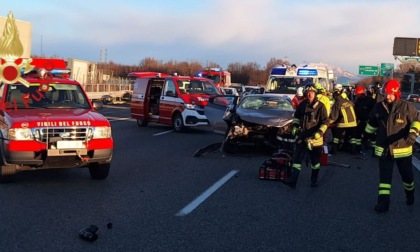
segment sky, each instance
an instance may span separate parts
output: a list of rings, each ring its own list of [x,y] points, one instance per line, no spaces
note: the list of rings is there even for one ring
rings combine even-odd
[[[171,60],[179,62],[186,61],[199,61],[203,66],[212,61],[226,68],[231,63],[242,63],[257,62],[263,69],[271,58],[285,59],[294,64],[319,63],[329,64],[357,74],[359,65],[378,65],[382,63],[400,63],[392,56],[394,37],[420,38],[420,10],[417,0],[238,0],[124,0],[117,1],[105,0],[98,1],[94,0],[52,1],[40,0],[2,0],[0,4],[0,16],[6,17],[10,10],[16,19],[32,23],[32,55],[57,56],[65,59],[72,58],[95,62],[106,61],[126,65],[138,65],[142,59],[149,57],[165,62]]]

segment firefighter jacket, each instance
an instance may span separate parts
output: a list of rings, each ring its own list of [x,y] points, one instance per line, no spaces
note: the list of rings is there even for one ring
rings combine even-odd
[[[375,101],[371,96],[361,95],[363,96],[358,97],[355,103],[355,111],[356,117],[358,121],[367,122],[369,118],[370,113],[375,105]]]
[[[317,97],[318,100],[323,103],[325,107],[327,112],[327,117],[330,113],[331,105],[329,98],[326,95],[322,94],[318,94]]]
[[[418,110],[410,103],[403,100],[398,100],[388,105],[385,101],[378,103],[376,103],[371,113],[365,130],[368,134],[372,134],[376,133],[376,143],[374,153],[375,156],[379,157],[383,157],[389,154],[396,158],[400,158],[407,157],[412,155],[412,146],[406,142],[409,133],[414,133],[418,136],[420,128],[420,120]]]
[[[328,120],[327,111],[324,104],[316,98],[311,104],[308,99],[303,100],[298,106],[294,114],[293,123],[294,127],[300,128],[300,132],[297,136],[297,142],[301,141],[314,140],[311,144],[315,147],[323,145],[323,139],[322,135],[326,133]]]
[[[332,124],[336,124],[336,127],[340,128],[344,128],[355,127],[357,126],[356,113],[355,115],[354,104],[349,100],[344,98],[340,95],[338,95],[335,99],[335,101],[331,109],[331,112],[329,116],[329,123]]]

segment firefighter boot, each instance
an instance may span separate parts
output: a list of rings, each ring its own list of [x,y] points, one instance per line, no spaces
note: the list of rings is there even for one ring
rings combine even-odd
[[[294,189],[295,187],[296,189],[296,186],[298,178],[300,171],[300,170],[294,168],[293,170],[292,168],[292,172],[291,174],[285,181],[286,184],[290,187]]]
[[[378,202],[376,206],[375,204],[374,210],[378,212],[387,212],[389,209],[390,199],[390,195],[379,195],[378,198]]]
[[[311,187],[317,187],[318,185],[318,175],[320,170],[318,169],[312,169],[311,178]]]
[[[410,191],[406,190],[405,189],[406,197],[406,204],[409,205],[413,205],[414,203],[414,192],[415,190],[414,189]]]
[[[353,156],[354,155],[358,154],[357,147],[355,144],[351,144],[351,148],[350,152]]]

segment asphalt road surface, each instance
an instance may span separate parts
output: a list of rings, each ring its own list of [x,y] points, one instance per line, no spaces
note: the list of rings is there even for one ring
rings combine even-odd
[[[334,165],[322,166],[318,188],[310,188],[310,169],[304,166],[296,190],[276,181],[263,181],[258,178],[259,167],[269,155],[253,147],[234,155],[228,155],[218,152],[194,158],[193,153],[199,148],[222,140],[222,136],[212,133],[209,128],[195,129],[185,133],[176,133],[168,126],[152,124],[141,129],[129,116],[129,108],[122,106],[109,106],[101,112],[112,121],[115,148],[110,177],[102,181],[91,180],[87,169],[63,169],[25,172],[19,173],[15,184],[0,184],[0,251],[338,251],[420,251],[420,198],[417,190],[415,205],[405,206],[405,197],[399,174],[395,168],[390,210],[387,214],[377,214],[373,209],[376,202],[378,182],[377,160],[370,157],[370,153],[357,155],[341,153],[329,157],[329,161],[349,165],[349,168]],[[99,227],[98,240],[92,243],[81,240],[78,236],[78,231],[92,224]],[[419,171],[415,169],[415,183],[420,186]],[[107,223],[112,223],[112,228],[107,228]]]

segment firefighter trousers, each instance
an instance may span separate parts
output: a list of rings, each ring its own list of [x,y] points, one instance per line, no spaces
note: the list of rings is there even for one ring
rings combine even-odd
[[[379,159],[379,175],[380,179],[379,190],[379,195],[387,195],[389,196],[391,192],[391,188],[393,172],[394,163],[396,164],[402,180],[405,191],[407,193],[414,190],[414,178],[412,166],[412,157],[411,155],[407,157],[402,158],[394,159],[388,155],[385,157]]]

